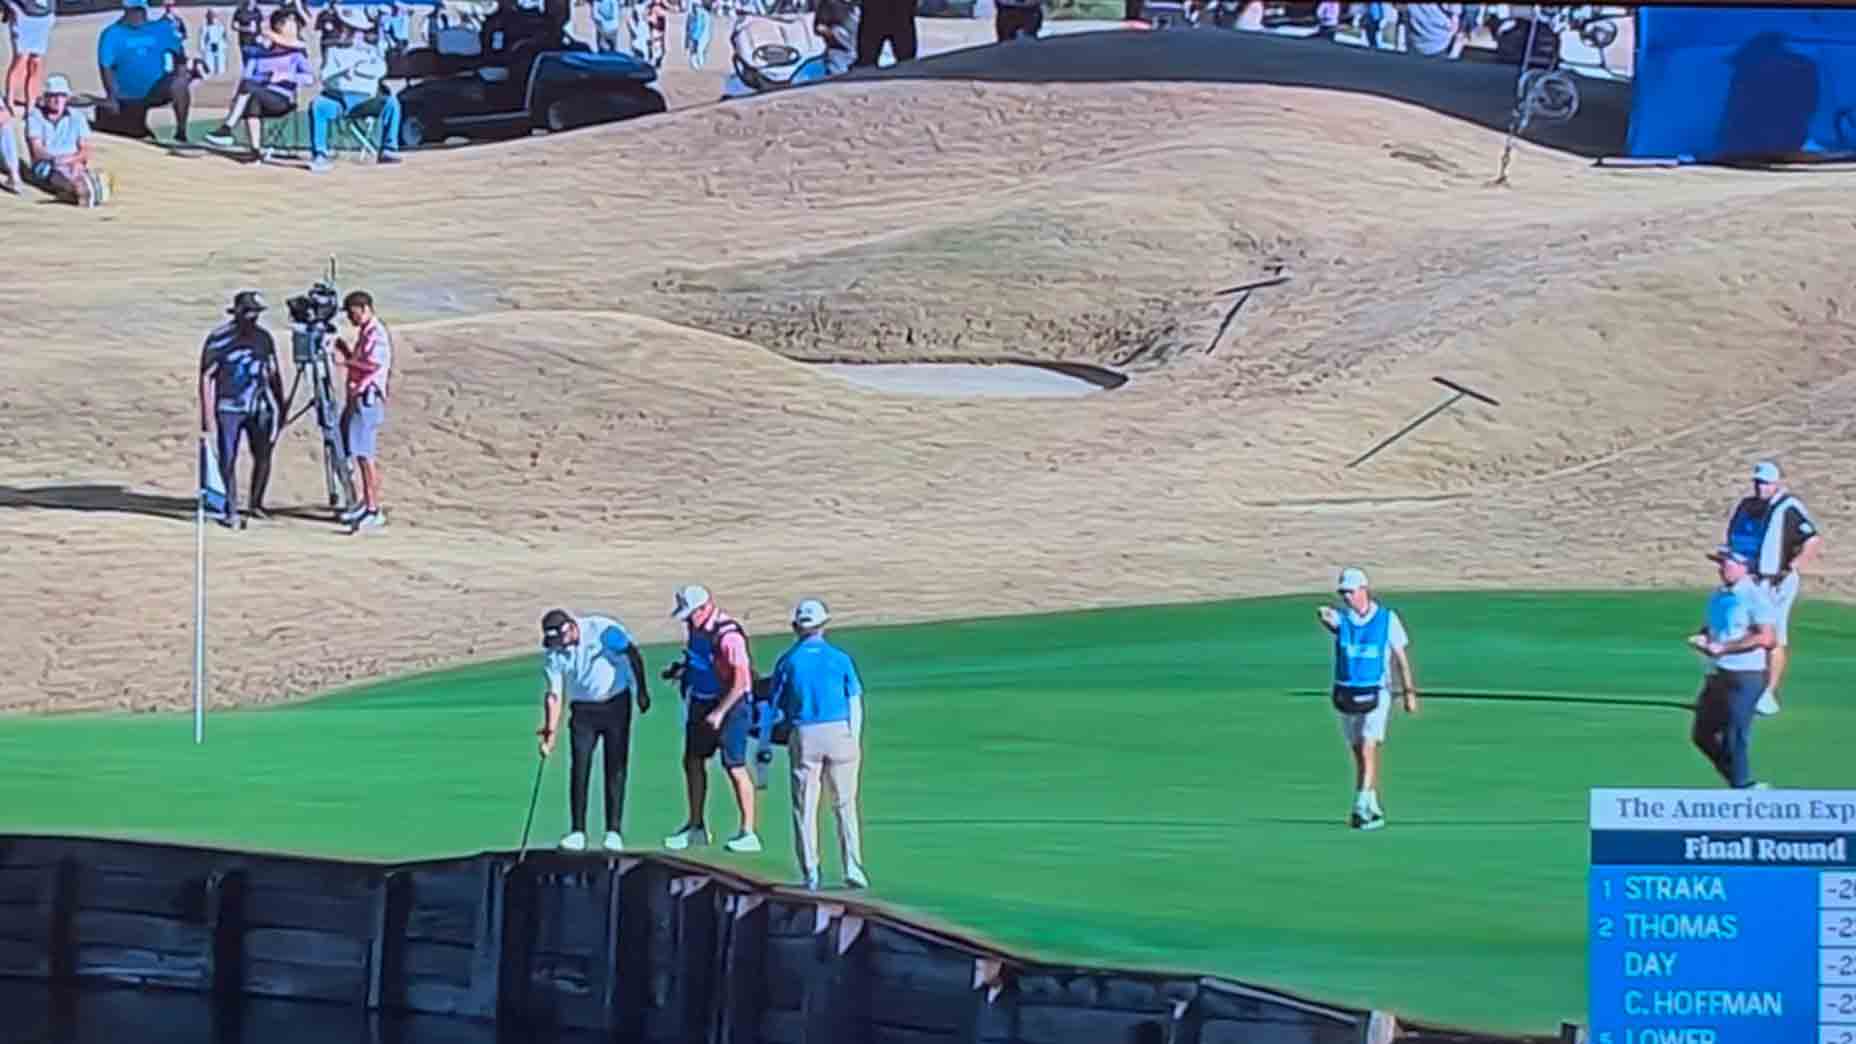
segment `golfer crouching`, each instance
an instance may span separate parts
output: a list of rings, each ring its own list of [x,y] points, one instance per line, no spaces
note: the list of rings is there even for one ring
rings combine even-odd
[[[589,780],[595,746],[604,743],[603,756],[606,830],[603,847],[610,852],[622,849],[621,827],[631,722],[630,703],[634,693],[641,715],[651,708],[641,653],[624,628],[613,618],[595,615],[577,616],[556,608],[543,617],[544,718],[537,732],[541,756],[548,757],[556,742],[563,700],[573,705],[569,726],[571,735],[570,794],[571,831],[560,840],[560,849],[576,852],[586,849]]]
[[[867,888],[869,883],[863,864],[858,810],[863,688],[852,658],[826,640],[823,632],[830,615],[822,602],[810,599],[796,605],[791,622],[796,642],[774,665],[770,697],[792,727],[788,741],[796,851],[805,888],[816,890],[820,885],[817,813],[821,787],[830,789],[848,887]]]

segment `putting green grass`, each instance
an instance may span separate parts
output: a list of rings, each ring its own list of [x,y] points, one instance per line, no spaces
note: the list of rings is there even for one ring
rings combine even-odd
[[[1346,830],[1351,771],[1324,694],[1330,651],[1313,617],[1314,597],[1051,615],[837,633],[858,659],[870,690],[864,782],[867,856],[878,898],[1049,957],[1222,974],[1418,1018],[1486,1029],[1551,1031],[1562,1018],[1584,1022],[1585,793],[1592,786],[1717,786],[1685,737],[1699,663],[1681,642],[1699,615],[1700,592],[1636,594],[1391,594],[1409,623],[1420,687],[1437,690],[1418,718],[1394,715],[1383,796],[1391,827],[1374,835]],[[386,859],[514,848],[533,777],[538,671],[531,658],[390,681],[296,706],[211,714],[204,748],[193,746],[188,715],[0,719],[0,831],[83,832]],[[1808,600],[1792,624],[1797,660],[1784,714],[1757,726],[1755,768],[1780,786],[1833,787],[1851,784],[1846,745],[1856,714],[1841,682],[1856,674],[1856,609]],[[678,705],[661,686],[658,707],[636,728],[625,835],[634,847],[653,847],[682,820]],[[793,872],[786,786],[780,773],[764,796],[765,855],[709,858],[787,881]],[[534,838],[548,845],[565,829],[565,757],[550,762]],[[709,800],[712,826],[731,831],[735,816],[719,786]],[[756,654],[767,665],[786,639],[763,632]],[[1451,691],[1522,694],[1524,699],[1446,698]],[[669,651],[648,651],[654,674]]]

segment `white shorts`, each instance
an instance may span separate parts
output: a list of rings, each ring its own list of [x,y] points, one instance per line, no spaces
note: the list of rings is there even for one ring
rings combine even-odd
[[[1363,714],[1338,714],[1342,734],[1349,746],[1357,746],[1364,742],[1383,743],[1386,736],[1387,723],[1393,698],[1388,690],[1381,690],[1378,706],[1373,711]]]
[[[1801,581],[1800,575],[1795,572],[1789,572],[1775,585],[1770,585],[1774,606],[1777,616],[1775,634],[1778,645],[1782,647],[1788,646],[1788,632],[1789,618],[1799,593]]]
[[[48,51],[53,25],[56,19],[55,12],[37,16],[21,14],[16,9],[10,32],[13,53],[43,57]]]

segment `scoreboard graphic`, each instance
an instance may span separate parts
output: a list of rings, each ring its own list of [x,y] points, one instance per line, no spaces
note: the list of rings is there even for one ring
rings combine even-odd
[[[1598,789],[1591,792],[1588,949],[1590,1041],[1594,1044],[1856,1044],[1856,791]]]

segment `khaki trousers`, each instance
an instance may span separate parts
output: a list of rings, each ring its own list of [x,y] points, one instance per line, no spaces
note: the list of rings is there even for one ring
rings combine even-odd
[[[796,848],[803,877],[810,879],[819,871],[818,830],[818,809],[821,787],[830,787],[846,874],[862,876],[862,857],[857,799],[861,758],[859,738],[849,721],[795,726],[788,743],[792,773],[793,818]]]

